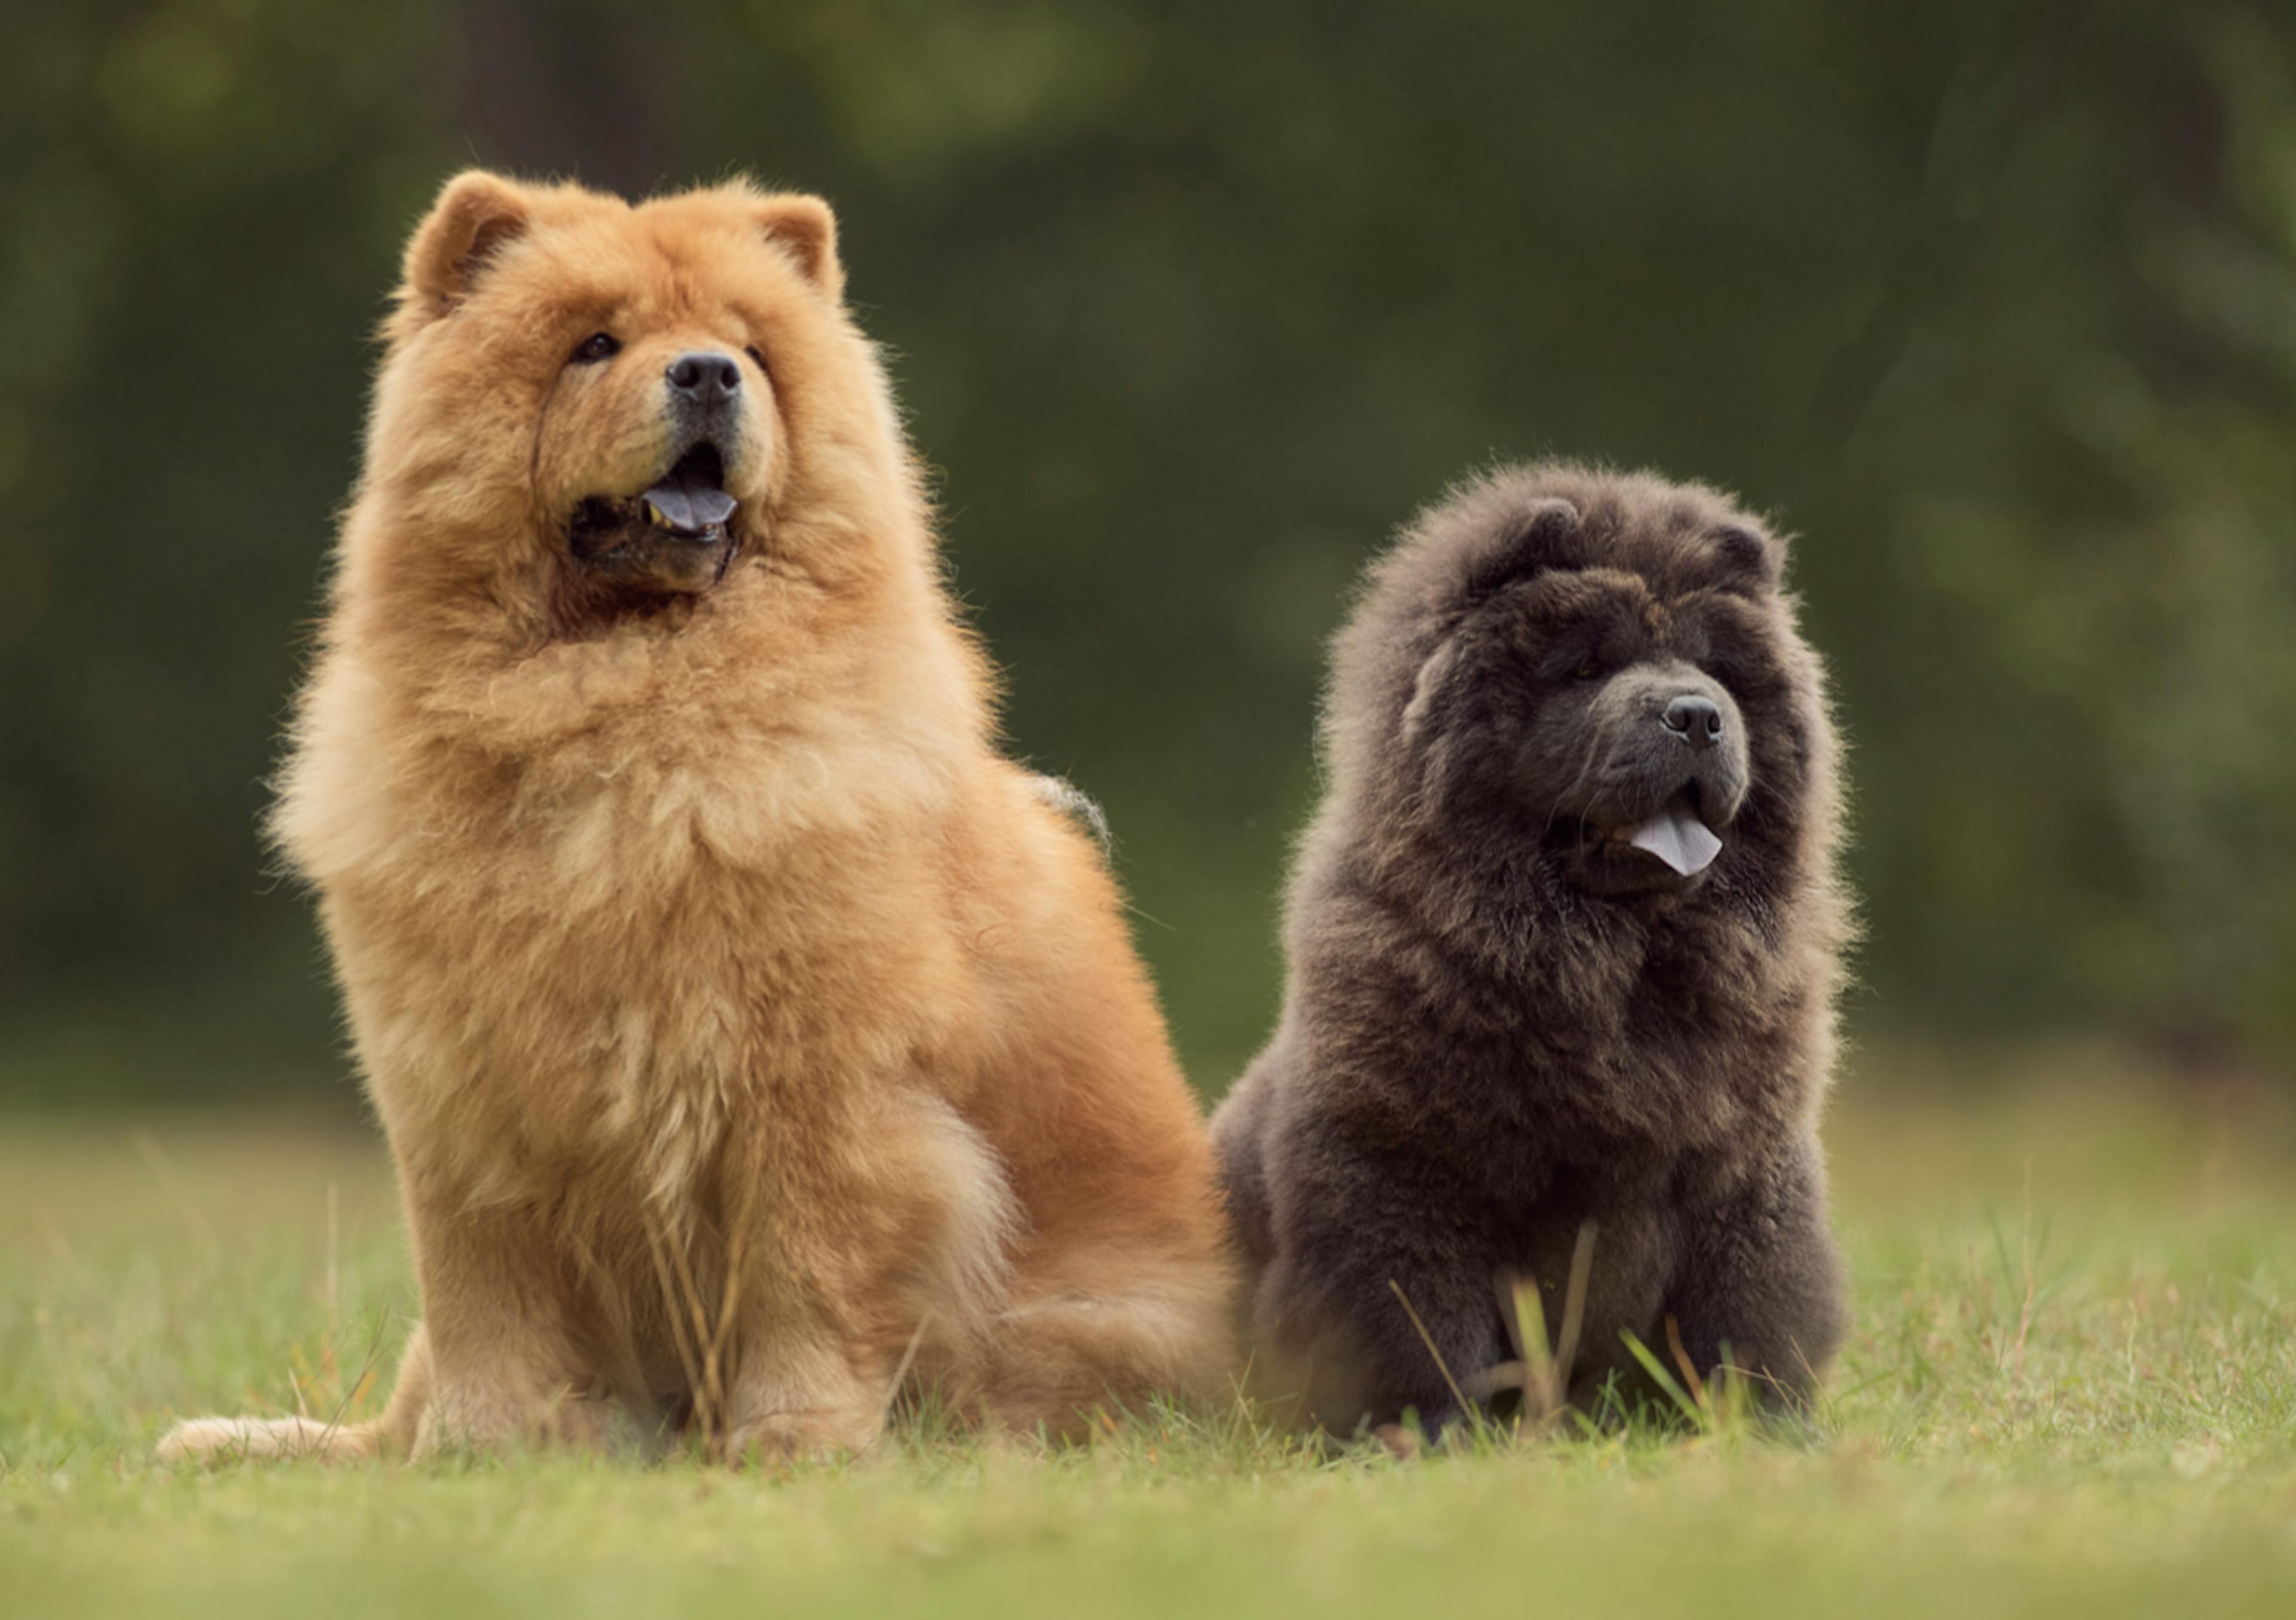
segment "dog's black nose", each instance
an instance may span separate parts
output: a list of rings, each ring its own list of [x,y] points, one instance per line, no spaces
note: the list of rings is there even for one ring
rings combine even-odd
[[[1669,700],[1663,711],[1662,719],[1667,729],[1694,747],[1712,747],[1721,740],[1724,726],[1723,714],[1717,704],[1705,697],[1683,693]]]
[[[683,399],[707,405],[721,405],[735,397],[741,387],[741,373],[737,362],[727,355],[707,351],[692,351],[679,356],[667,368],[666,374],[672,393]]]

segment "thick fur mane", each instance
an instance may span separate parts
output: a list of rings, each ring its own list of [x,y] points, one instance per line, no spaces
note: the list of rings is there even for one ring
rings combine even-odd
[[[1538,1008],[1544,1027],[1582,1020],[1622,1035],[1637,982],[1667,978],[1677,956],[1713,964],[1769,1004],[1782,993],[1830,1005],[1839,959],[1855,928],[1835,865],[1842,801],[1822,670],[1799,635],[1794,599],[1782,585],[1784,544],[1713,489],[1560,462],[1510,468],[1466,483],[1425,511],[1370,570],[1357,609],[1337,639],[1321,730],[1330,780],[1325,803],[1304,839],[1291,904],[1292,948],[1319,954],[1316,924],[1325,896],[1354,892],[1426,937],[1426,948],[1475,961],[1503,999],[1528,982],[1568,989]],[[1652,912],[1626,911],[1570,888],[1516,828],[1442,787],[1440,749],[1464,746],[1410,715],[1423,674],[1479,600],[1542,569],[1620,567],[1647,580],[1660,598],[1723,587],[1758,608],[1777,661],[1760,690],[1763,726],[1775,741],[1734,839],[1739,856],[1689,902]]]

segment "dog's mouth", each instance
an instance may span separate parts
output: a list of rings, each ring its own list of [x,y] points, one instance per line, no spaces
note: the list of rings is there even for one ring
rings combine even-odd
[[[1603,893],[1628,893],[1669,889],[1688,886],[1706,871],[1725,847],[1723,840],[1708,823],[1701,785],[1694,781],[1685,785],[1648,813],[1586,817],[1568,830],[1575,873],[1584,887]]]
[[[1659,809],[1646,816],[1607,829],[1604,840],[1653,858],[1679,877],[1691,878],[1704,871],[1721,852],[1724,843],[1703,819],[1699,786],[1693,782],[1668,799]]]
[[[599,572],[630,585],[676,592],[704,591],[722,578],[738,546],[731,524],[739,503],[725,488],[724,456],[717,446],[705,441],[689,447],[655,484],[633,496],[589,496],[577,504],[570,523],[570,546],[576,557]]]

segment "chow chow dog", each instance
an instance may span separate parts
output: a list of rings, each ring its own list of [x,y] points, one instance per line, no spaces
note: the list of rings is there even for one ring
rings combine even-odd
[[[1833,1058],[1833,1004],[1850,918],[1834,869],[1837,749],[1818,660],[1798,633],[1778,539],[1709,488],[1549,463],[1494,472],[1426,512],[1371,572],[1366,594],[1335,642],[1324,726],[1330,789],[1301,847],[1289,899],[1289,986],[1278,1029],[1215,1118],[1215,1141],[1250,1272],[1252,1330],[1315,1419],[1340,1431],[1415,1412],[1437,1434],[1521,1350],[1513,1289],[1536,1282],[1541,1321],[1575,1326],[1576,1360],[1561,1395],[1584,1406],[1612,1373],[1637,1374],[1626,1334],[1698,1382],[1727,1359],[1774,1405],[1806,1398],[1843,1329],[1816,1117]]]
[[[316,667],[299,702],[273,823],[278,844],[316,892],[362,1072],[394,1155],[416,1262],[422,1314],[378,1422],[203,1419],[177,1427],[164,1454],[424,1452],[536,1441],[595,1444],[620,1410],[653,1432],[685,1427],[732,1455],[812,1456],[867,1448],[902,1392],[931,1390],[959,1411],[1019,1430],[1072,1432],[1098,1403],[1210,1395],[1228,1372],[1231,1269],[1211,1152],[1100,855],[1049,784],[997,754],[988,669],[944,589],[927,502],[875,352],[846,311],[832,215],[820,200],[730,184],[644,202],[470,172],[449,182],[410,243]]]

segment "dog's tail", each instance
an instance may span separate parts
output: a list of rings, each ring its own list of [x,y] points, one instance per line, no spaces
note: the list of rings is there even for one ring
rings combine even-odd
[[[396,1387],[381,1419],[356,1425],[324,1421],[300,1416],[277,1419],[205,1417],[178,1421],[160,1442],[156,1457],[164,1464],[198,1463],[211,1466],[253,1460],[309,1459],[330,1462],[363,1460],[387,1453],[406,1455],[430,1393],[430,1360],[423,1330],[418,1325],[407,1342]]]

